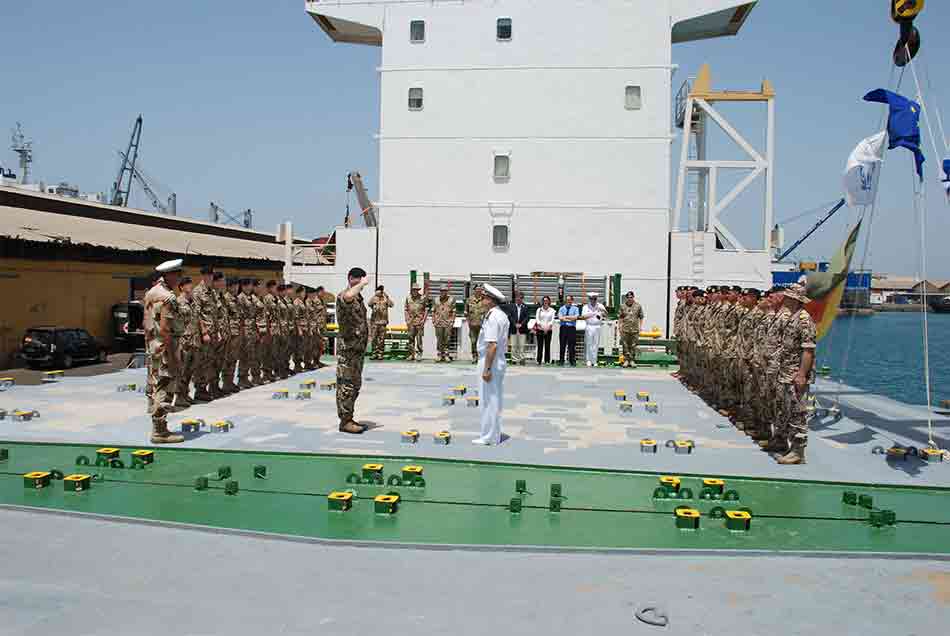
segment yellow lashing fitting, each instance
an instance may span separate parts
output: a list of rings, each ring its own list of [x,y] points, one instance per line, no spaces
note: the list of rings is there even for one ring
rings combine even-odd
[[[144,464],[150,464],[154,462],[154,451],[150,450],[136,450],[131,453],[133,458],[133,460],[137,460]]]
[[[434,434],[433,441],[437,444],[448,445],[451,440],[451,436],[450,432],[446,431],[441,431]]]
[[[379,495],[374,498],[374,508],[376,513],[385,514],[393,514],[397,511],[400,498],[398,494],[382,494],[384,495]]]
[[[647,402],[645,405],[645,409],[647,412],[658,413],[658,404],[655,402]]]
[[[680,488],[681,482],[680,478],[672,476],[660,476],[659,481],[660,485],[668,491],[673,492],[678,492]]]
[[[25,488],[42,489],[49,485],[50,481],[50,472],[46,471],[33,471],[23,475]]]
[[[321,383],[320,386],[321,390],[330,391],[332,391],[336,389],[336,382],[324,382],[326,383]]]
[[[419,431],[414,429],[402,432],[401,437],[402,443],[408,443],[413,444],[417,443],[420,435]]]
[[[727,510],[725,513],[725,519],[726,527],[731,530],[746,531],[750,529],[752,515],[747,512],[740,510]]]
[[[453,388],[453,392],[456,396],[460,396],[465,395],[467,391],[467,387],[464,385],[458,385]]]
[[[423,475],[423,467],[416,465],[407,465],[402,468],[402,476],[403,480],[410,480],[415,477]]]
[[[675,510],[676,527],[682,529],[698,529],[700,521],[700,512],[695,509],[686,507],[682,507]]]
[[[84,474],[71,474],[63,478],[64,484],[64,490],[68,492],[81,492],[87,490],[91,487],[91,476]]]
[[[313,389],[316,385],[316,380],[312,379],[307,379],[299,385],[299,389]]]
[[[675,440],[674,447],[675,453],[680,454],[691,454],[694,446],[693,442],[689,440]]]
[[[921,449],[920,454],[921,458],[929,462],[939,462],[943,461],[944,451],[933,448],[927,448]]]
[[[704,489],[709,489],[715,492],[722,493],[724,490],[725,484],[724,480],[716,478],[704,478],[702,482]]]
[[[233,426],[232,422],[229,420],[221,420],[212,423],[211,427],[211,431],[217,433],[225,433],[230,431]]]
[[[479,407],[479,396],[467,396],[466,399],[466,403],[468,407]]]
[[[625,401],[626,399],[626,394],[623,390],[618,390],[614,392],[614,396],[615,400],[620,401]]]
[[[645,391],[641,391],[637,393],[637,397],[638,401],[645,401],[643,402],[649,401],[650,397],[649,393]]]
[[[618,404],[621,413],[632,413],[633,408],[633,404],[634,403],[630,402],[623,401]]]
[[[362,474],[364,478],[371,478],[377,476],[382,476],[384,465],[377,463],[367,463],[362,466]]]
[[[333,491],[328,497],[328,509],[338,511],[344,512],[350,509],[352,506],[353,493],[347,492]]]
[[[204,420],[200,419],[189,418],[182,421],[181,428],[181,432],[199,432],[201,427],[204,425]]]
[[[445,406],[451,406],[455,404],[456,399],[454,395],[448,395],[443,397],[442,404]]]
[[[99,448],[96,452],[98,457],[106,460],[119,457],[120,450],[118,448],[108,447]]]
[[[657,444],[656,440],[650,439],[643,439],[640,441],[641,453],[657,453]]]

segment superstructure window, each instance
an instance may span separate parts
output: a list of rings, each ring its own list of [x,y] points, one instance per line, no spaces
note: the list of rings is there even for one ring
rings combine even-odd
[[[423,109],[423,88],[419,87],[413,87],[409,89],[408,96],[408,104],[409,110],[419,111]]]
[[[493,172],[493,176],[496,181],[507,181],[510,177],[510,156],[506,154],[494,154]]]
[[[509,229],[507,225],[493,225],[492,230],[492,241],[493,249],[498,250],[506,250],[509,246]]]
[[[641,87],[637,85],[627,85],[625,89],[625,108],[628,110],[640,110],[642,106]]]
[[[510,41],[512,38],[512,18],[498,18],[496,24],[496,38],[500,41]]]
[[[421,20],[412,20],[410,23],[410,41],[414,43],[420,43],[425,41],[425,21]]]

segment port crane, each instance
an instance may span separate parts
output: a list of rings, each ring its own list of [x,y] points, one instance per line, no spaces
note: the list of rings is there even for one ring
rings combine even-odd
[[[122,160],[118,176],[113,185],[110,203],[114,205],[127,206],[131,192],[142,129],[143,117],[139,114],[134,124],[126,152],[120,153]]]
[[[134,165],[132,168],[132,175],[151,202],[154,208],[160,213],[175,216],[177,211],[177,195],[173,192],[167,197],[167,202],[163,204],[151,186],[150,181],[145,175],[140,165]],[[124,164],[129,162],[128,156],[120,150],[118,153]]]

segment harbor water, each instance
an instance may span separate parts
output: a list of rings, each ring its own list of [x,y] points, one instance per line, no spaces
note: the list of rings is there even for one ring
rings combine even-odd
[[[831,366],[831,380],[840,380],[850,386],[912,404],[926,404],[924,377],[923,334],[922,315],[918,313],[878,313],[872,316],[841,316],[835,322],[831,330],[818,345],[817,364]],[[928,317],[931,390],[933,405],[938,408],[941,401],[950,399],[950,314],[929,313]]]

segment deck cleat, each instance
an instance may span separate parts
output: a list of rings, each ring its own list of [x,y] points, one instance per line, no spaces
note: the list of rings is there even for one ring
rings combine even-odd
[[[326,391],[334,391],[336,388],[336,381],[329,381],[331,382],[320,383],[320,389]]]
[[[154,451],[150,450],[146,450],[136,450],[131,453],[133,462],[133,465],[136,464],[146,465],[154,463],[155,458]]]
[[[256,479],[267,479],[267,467],[264,465],[255,465],[253,468],[253,477]]]
[[[658,404],[655,402],[647,402],[645,405],[646,412],[653,413],[658,413]]]
[[[640,447],[641,453],[649,453],[656,454],[658,448],[657,441],[652,439],[641,439],[640,443]]]
[[[637,393],[637,397],[638,401],[644,402],[648,402],[650,399],[650,394],[646,391],[641,391]]]
[[[50,484],[51,474],[47,471],[33,471],[23,475],[24,483],[24,488],[35,489],[41,489],[46,487]]]
[[[906,461],[910,454],[908,449],[900,446],[892,446],[886,450],[886,460],[893,460]]]
[[[309,390],[299,390],[295,395],[295,400],[312,400],[312,392]]]
[[[550,485],[550,496],[553,498],[563,498],[562,491],[562,484],[558,483],[555,483]]]
[[[133,392],[137,391],[137,385],[134,383],[130,383],[126,384],[122,384],[117,387],[117,392]]]
[[[724,480],[716,478],[704,478],[702,482],[703,486],[703,490],[710,490],[717,493],[721,494],[724,490],[725,484]]]
[[[12,416],[14,421],[26,422],[30,421],[35,418],[38,419],[40,415],[39,411],[35,410],[25,410],[20,409],[13,411]]]
[[[399,493],[390,493],[378,495],[374,498],[374,511],[378,514],[394,514],[397,512],[400,499]]]
[[[619,411],[622,413],[632,413],[633,403],[624,401],[618,403]]]
[[[405,484],[411,484],[415,478],[423,476],[423,467],[416,465],[407,465],[402,468],[402,479]]]
[[[181,426],[181,433],[195,433],[199,432],[201,428],[205,425],[205,421],[202,419],[189,418],[182,421]]]
[[[520,497],[515,497],[510,499],[508,506],[509,512],[517,514],[517,513],[521,513],[523,507],[523,503]]]
[[[621,390],[618,390],[614,392],[614,397],[615,401],[622,401],[620,402],[626,401],[626,392]]]
[[[515,489],[516,493],[523,494],[527,492],[526,480],[522,479],[518,479],[515,483]]]
[[[239,491],[239,485],[238,481],[234,480],[230,480],[226,482],[224,491],[226,495],[237,495]]]
[[[466,407],[479,407],[479,396],[475,395],[466,397]]]
[[[279,389],[274,391],[272,395],[272,399],[289,399],[290,394],[288,389]]]
[[[235,427],[230,420],[220,420],[212,423],[210,429],[212,433],[226,433]]]
[[[927,447],[921,450],[918,456],[922,459],[928,462],[943,462],[944,451],[934,448]]]
[[[64,371],[60,370],[53,371],[43,372],[42,383],[54,383],[58,382],[63,379],[65,375]]]
[[[691,454],[694,448],[694,444],[692,440],[674,440],[674,449],[676,454]]]
[[[303,382],[299,384],[299,389],[304,390],[311,390],[316,387],[317,383],[315,379],[308,379]]]
[[[745,511],[739,510],[725,510],[725,524],[727,529],[735,531],[749,531],[751,524],[751,514]]]
[[[82,492],[91,488],[91,476],[86,474],[71,474],[63,478],[64,486],[64,490],[67,492]]]
[[[680,478],[672,476],[661,476],[659,479],[659,485],[668,493],[666,494],[676,493],[680,490],[681,482]]]
[[[334,491],[329,494],[327,499],[328,503],[328,510],[342,512],[346,512],[352,508],[353,498],[353,493],[346,491]]]
[[[0,391],[5,390],[11,388],[15,386],[15,379],[11,377],[0,377]]]
[[[675,513],[675,519],[676,527],[680,529],[690,529],[694,530],[699,528],[700,524],[700,512],[693,508],[686,506],[681,506],[676,508]]]
[[[383,464],[377,463],[367,463],[362,466],[362,478],[371,478],[382,477],[384,467]]]
[[[552,496],[549,501],[549,511],[557,513],[561,512],[562,506],[562,498],[560,497]]]
[[[438,432],[433,435],[433,439],[434,443],[442,445],[449,445],[451,441],[451,432],[442,430]]]
[[[401,443],[414,444],[418,442],[420,434],[418,430],[413,429],[406,431],[402,432],[401,437]]]
[[[458,385],[453,387],[452,391],[453,395],[461,397],[467,393],[467,387],[464,385]]]

